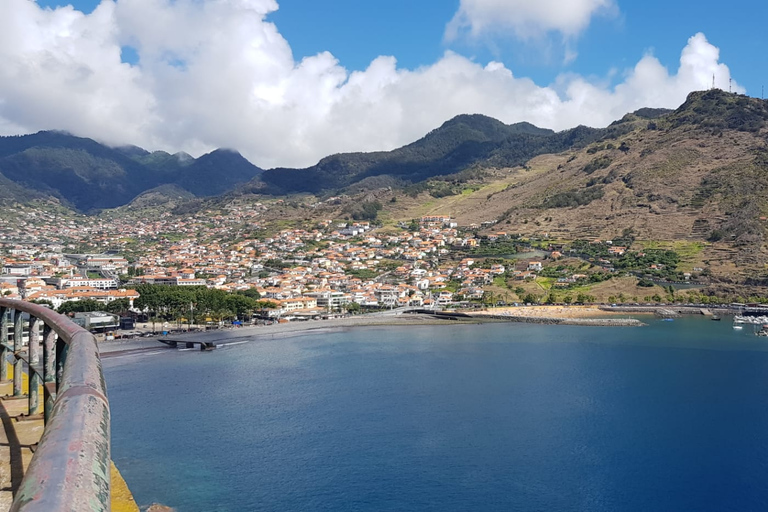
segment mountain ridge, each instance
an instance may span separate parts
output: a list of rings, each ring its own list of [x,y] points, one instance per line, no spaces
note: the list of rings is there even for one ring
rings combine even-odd
[[[29,195],[21,190],[34,190],[58,199],[68,206],[86,212],[125,205],[146,191],[164,185],[173,184],[198,196],[207,196],[220,194],[257,176],[263,171],[246,160],[237,151],[217,150],[195,159],[185,153],[149,152],[137,146],[108,147],[93,140],[57,131],[42,131],[35,134],[0,138],[0,174],[18,186],[17,193],[4,193],[4,200],[27,200]],[[223,171],[221,180],[210,179],[213,171]]]
[[[463,114],[452,118],[414,142],[390,151],[343,153],[326,156],[315,165],[302,169],[276,168],[263,171],[233,150],[219,149],[195,159],[185,153],[151,152],[137,146],[108,147],[93,140],[57,131],[45,131],[30,135],[0,137],[0,174],[18,186],[18,196],[28,198],[24,190],[34,190],[57,198],[66,204],[85,212],[124,205],[145,192],[166,185],[174,185],[199,197],[210,197],[232,192],[277,195],[300,193],[335,193],[353,186],[365,188],[383,183],[415,184],[473,169],[519,167],[539,156],[579,150],[602,141],[609,145],[640,129],[665,130],[703,130],[715,135],[727,129],[757,134],[765,125],[768,109],[762,100],[715,90],[691,93],[683,104],[675,110],[643,108],[627,114],[605,128],[577,127],[558,132],[523,122],[508,125],[491,117],[479,114]],[[15,195],[8,191],[6,201]]]

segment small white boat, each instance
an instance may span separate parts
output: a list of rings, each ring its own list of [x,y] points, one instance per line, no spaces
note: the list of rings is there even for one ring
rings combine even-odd
[[[734,324],[733,327],[734,330],[741,330],[743,329],[743,325],[738,324]]]

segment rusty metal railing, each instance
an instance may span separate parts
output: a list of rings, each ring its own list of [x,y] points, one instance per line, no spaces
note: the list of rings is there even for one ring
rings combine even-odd
[[[98,349],[94,336],[64,316],[42,306],[23,301],[0,299],[0,380],[8,380],[8,363],[13,362],[13,396],[23,397],[22,374],[26,368],[29,378],[29,415],[42,415],[45,421],[45,430],[13,501],[11,512],[110,511],[110,412]],[[39,389],[42,384],[44,401],[40,402]],[[25,332],[28,343],[24,348]]]

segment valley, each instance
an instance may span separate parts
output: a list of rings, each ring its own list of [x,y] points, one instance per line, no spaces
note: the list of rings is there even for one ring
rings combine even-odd
[[[253,295],[280,303],[319,293],[339,294],[340,301],[357,309],[439,304],[443,306],[521,302],[756,302],[767,296],[765,229],[768,203],[768,150],[766,146],[767,102],[715,90],[692,94],[677,111],[642,109],[602,129],[580,128],[558,133],[523,124],[508,126],[483,116],[459,116],[415,143],[389,153],[335,155],[306,170],[259,170],[234,152],[215,152],[200,158],[126,148],[108,149],[82,139],[59,160],[64,134],[29,136],[56,140],[44,151],[35,146],[11,155],[7,138],[0,145],[0,173],[17,179],[2,198],[0,240],[7,282],[19,271],[42,281],[37,292],[24,286],[6,286],[12,294],[45,300],[63,296],[53,282],[83,273],[65,254],[114,254],[125,260],[114,286],[122,288],[155,283],[157,276],[234,293],[255,290]],[[43,182],[44,166],[74,166],[73,152],[102,155],[72,172],[93,191],[114,186],[102,174],[110,169],[132,183],[117,190],[138,192],[129,202],[110,208],[78,210],[76,204],[104,205],[82,194],[67,197],[73,180],[64,186],[53,180],[40,188],[18,178],[21,166],[33,156],[35,172],[25,174]],[[120,156],[105,165],[108,150]],[[109,201],[124,200],[120,194],[109,194]]]

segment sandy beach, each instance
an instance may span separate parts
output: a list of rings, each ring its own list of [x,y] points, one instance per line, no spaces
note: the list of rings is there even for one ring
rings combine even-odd
[[[217,345],[234,343],[241,341],[296,335],[307,332],[334,329],[379,326],[408,326],[427,325],[446,326],[458,323],[468,324],[481,323],[477,319],[453,320],[436,318],[431,316],[414,314],[401,314],[397,315],[364,315],[342,318],[312,321],[282,323],[263,326],[250,326],[168,335],[166,339],[178,341],[188,341],[211,342]],[[144,338],[120,339],[112,341],[103,341],[99,343],[101,355],[106,356],[137,351],[146,351],[154,349],[167,350],[167,346],[159,341],[160,336]]]
[[[163,339],[182,342],[191,341],[212,343],[216,345],[228,344],[269,338],[300,335],[304,333],[323,330],[377,326],[405,326],[428,325],[445,326],[460,323],[477,323],[499,321],[543,321],[540,323],[558,323],[580,325],[643,325],[635,320],[625,320],[627,313],[605,311],[596,306],[535,306],[503,307],[471,311],[472,318],[443,318],[420,314],[372,314],[325,320],[282,323],[263,326],[249,326],[188,333],[171,334]],[[161,336],[101,341],[99,345],[102,355],[106,357],[142,352],[167,350],[171,348],[160,342]]]

